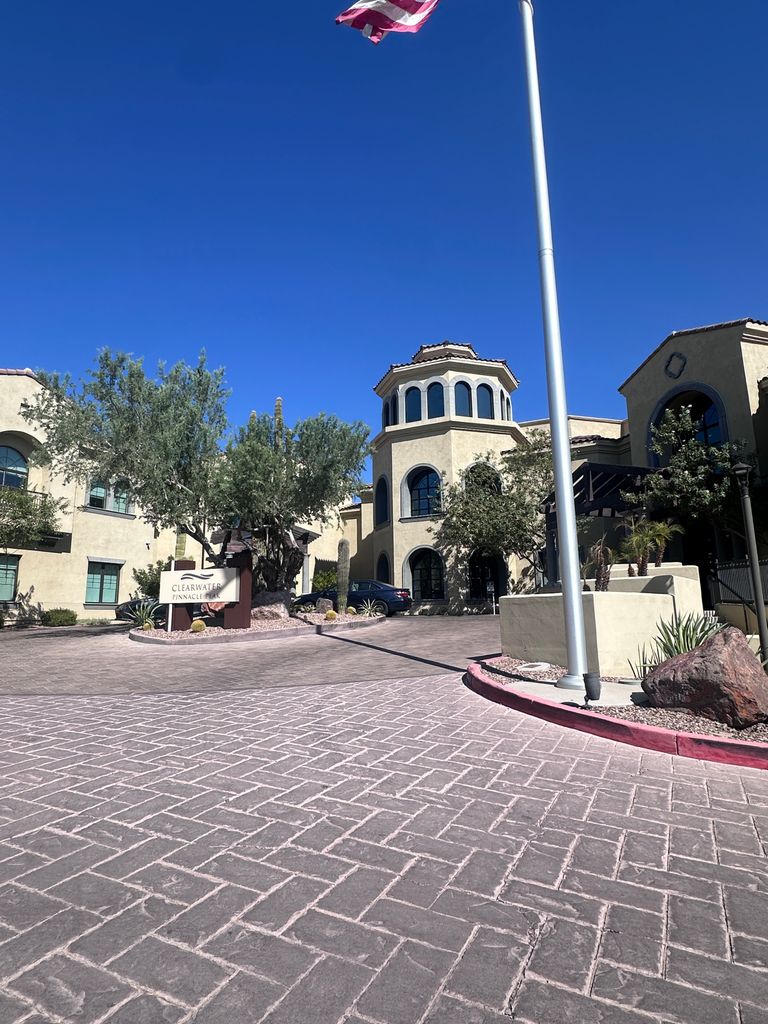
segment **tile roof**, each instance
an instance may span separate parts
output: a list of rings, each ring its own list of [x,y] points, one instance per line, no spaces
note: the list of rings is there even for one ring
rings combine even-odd
[[[0,368],[0,375],[11,376],[26,376],[38,381],[37,375],[29,368],[20,369],[8,368]]]
[[[650,360],[666,343],[674,338],[695,334],[703,333],[751,324],[768,327],[768,321],[759,320],[751,317],[747,317],[730,321],[717,323],[709,325],[675,331],[669,334],[628,377],[618,388],[619,393],[626,385]]]
[[[456,358],[452,356],[441,355],[421,359],[417,362],[410,361],[405,363],[391,364],[388,369],[374,386],[373,391],[377,389],[390,372],[399,368],[412,367],[417,368],[426,363],[434,361],[443,361],[449,358]],[[517,379],[505,359],[487,359],[476,356],[478,363],[489,363],[503,365],[509,372],[516,381]]]

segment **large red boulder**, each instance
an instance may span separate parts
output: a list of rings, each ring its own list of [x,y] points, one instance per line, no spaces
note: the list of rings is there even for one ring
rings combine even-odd
[[[684,708],[737,729],[745,728],[768,720],[768,678],[742,632],[729,625],[692,651],[675,656],[655,669],[641,682],[652,706],[671,708]]]

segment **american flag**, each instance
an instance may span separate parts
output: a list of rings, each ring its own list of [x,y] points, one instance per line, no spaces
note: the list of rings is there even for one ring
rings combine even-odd
[[[339,25],[345,23],[359,30],[374,43],[378,44],[388,32],[418,32],[437,6],[440,0],[375,0],[358,0],[350,8],[338,16],[336,20]]]

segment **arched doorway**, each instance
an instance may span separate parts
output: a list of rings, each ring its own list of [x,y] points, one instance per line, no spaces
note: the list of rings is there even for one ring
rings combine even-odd
[[[723,405],[718,395],[708,388],[694,386],[666,396],[659,404],[651,419],[648,441],[651,441],[653,428],[658,427],[668,412],[676,416],[686,410],[690,415],[696,440],[705,445],[718,445],[729,439]],[[658,465],[666,460],[651,452],[652,464]]]
[[[477,551],[470,556],[468,565],[469,585],[469,598],[473,601],[497,599],[506,595],[508,590],[508,575],[506,561],[501,554],[490,555]]]
[[[443,562],[438,552],[427,548],[421,548],[411,554],[408,560],[408,568],[410,573],[412,598],[415,602],[445,599],[445,587]]]

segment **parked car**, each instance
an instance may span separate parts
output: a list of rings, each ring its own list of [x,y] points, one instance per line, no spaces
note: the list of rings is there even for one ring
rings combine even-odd
[[[348,596],[348,606],[358,608],[367,602],[371,602],[377,614],[389,615],[409,610],[413,604],[409,590],[372,580],[350,581]],[[334,609],[338,610],[338,595],[335,588],[329,588],[325,590],[300,596],[293,603],[307,612],[315,609],[318,599],[323,598],[333,601]]]

